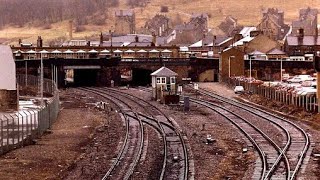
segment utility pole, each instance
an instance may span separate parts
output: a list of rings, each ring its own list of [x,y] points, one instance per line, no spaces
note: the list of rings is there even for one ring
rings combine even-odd
[[[43,79],[43,56],[41,51],[40,56],[41,54],[41,58],[40,73],[40,93],[41,97],[40,102],[41,100],[41,106],[45,105],[44,104],[43,97],[43,82],[44,84]]]
[[[320,54],[318,53],[317,53],[314,58],[313,66],[317,73],[317,94],[316,94],[318,109],[318,113],[320,113],[320,87],[318,86],[320,83],[320,56],[319,56]]]

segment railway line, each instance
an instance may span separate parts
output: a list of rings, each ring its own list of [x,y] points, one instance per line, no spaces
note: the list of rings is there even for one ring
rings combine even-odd
[[[252,179],[296,179],[299,171],[305,158],[310,155],[310,150],[308,154],[308,150],[310,147],[310,140],[308,134],[301,128],[288,120],[250,105],[229,99],[212,92],[201,89],[197,92],[207,97],[207,100],[203,100],[196,98],[191,98],[191,102],[204,106],[214,111],[227,119],[241,131],[255,148],[260,158],[256,163],[256,167]],[[259,122],[252,122],[247,120],[257,118],[266,122],[273,126],[273,132],[280,131],[284,139],[280,142],[276,142],[277,139],[268,135],[272,132],[266,130],[261,127],[253,125],[255,124],[259,125]],[[138,89],[149,92],[151,90],[141,87]],[[250,118],[240,117],[246,115],[246,117],[251,116]]]
[[[265,179],[271,178],[272,179],[282,179],[281,174],[285,173],[286,179],[296,179],[303,162],[306,156],[308,156],[308,150],[310,147],[310,140],[308,134],[301,128],[299,126],[288,120],[253,106],[223,97],[215,93],[202,89],[201,88],[198,92],[202,95],[206,96],[210,102],[203,100],[192,99],[193,102],[201,102],[209,106],[208,104],[215,106],[214,108],[221,106],[234,112],[238,112],[247,113],[247,116],[253,116],[257,117],[266,122],[271,123],[275,128],[273,129],[281,129],[283,135],[285,132],[286,142],[281,145],[281,153],[279,154],[278,159],[281,158],[281,161],[274,161],[272,167],[267,169],[267,173],[262,177]],[[267,159],[270,159],[269,155],[271,154],[267,153]],[[282,170],[283,166],[284,166],[286,170]],[[256,141],[261,141],[256,138],[255,137]],[[263,129],[260,131],[264,131]]]
[[[283,153],[281,149],[274,140],[273,140],[266,134],[256,126],[250,122],[235,113],[234,113],[226,108],[220,107],[219,106],[204,100],[191,99],[191,102],[204,106],[215,112],[219,114],[236,126],[249,140],[253,145],[257,151],[259,155],[260,159],[256,165],[255,171],[252,178],[255,179],[262,179],[267,178],[268,163],[273,165],[270,169],[272,169],[279,163],[282,158]],[[278,175],[278,178],[283,179],[287,179],[286,174],[282,174]],[[289,161],[284,157],[286,165]]]
[[[163,149],[162,151],[163,157],[161,173],[159,175],[159,179],[188,179],[189,175],[188,155],[187,148],[184,137],[181,134],[179,130],[177,130],[171,119],[156,107],[141,98],[114,89],[106,88],[81,88],[82,91],[89,92],[100,96],[115,104],[118,108],[126,122],[127,132],[122,147],[118,153],[117,159],[113,162],[111,167],[105,175],[103,179],[121,179],[129,179],[134,172],[137,164],[140,160],[142,150],[144,146],[143,143],[143,124],[147,124],[158,132],[163,142]],[[130,141],[137,141],[142,142],[135,145],[135,147],[139,146],[139,149],[133,149],[129,151],[127,147],[132,147]],[[136,151],[134,160],[128,158],[124,158],[125,155],[133,157],[133,153],[129,154],[126,152],[133,152]],[[133,136],[127,131],[131,129],[141,136],[137,137],[138,135]],[[126,172],[114,171],[118,167],[122,167],[123,169],[127,169]],[[122,176],[115,178],[114,174],[122,174]],[[125,168],[128,167],[129,162],[131,162],[130,168]],[[135,129],[131,128],[135,126]],[[134,137],[136,138],[129,138]],[[127,164],[120,164],[125,163]]]

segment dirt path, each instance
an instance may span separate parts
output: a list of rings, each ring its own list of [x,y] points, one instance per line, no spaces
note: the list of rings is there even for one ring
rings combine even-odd
[[[61,92],[62,102],[65,101],[62,105],[62,109],[60,113],[57,121],[53,126],[51,130],[40,139],[36,140],[35,144],[9,152],[9,153],[0,157],[0,179],[12,180],[15,179],[33,180],[54,179],[59,179],[60,174],[69,168],[74,166],[74,162],[85,152],[86,146],[91,139],[96,127],[101,126],[106,120],[105,116],[96,109],[91,108],[87,108],[87,102],[94,101],[89,99],[82,99],[78,96],[74,96],[74,92],[71,90]]]

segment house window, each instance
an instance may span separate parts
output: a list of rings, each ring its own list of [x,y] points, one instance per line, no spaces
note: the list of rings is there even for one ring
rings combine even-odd
[[[158,77],[157,79],[156,77],[157,84],[160,84],[160,77]]]

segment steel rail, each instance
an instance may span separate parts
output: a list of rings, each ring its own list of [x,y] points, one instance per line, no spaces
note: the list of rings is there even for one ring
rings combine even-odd
[[[127,180],[130,178],[134,171],[134,170],[138,163],[141,157],[142,152],[143,148],[144,136],[144,127],[142,121],[137,114],[138,113],[134,113],[134,114],[136,118],[133,119],[135,119],[139,122],[140,130],[141,130],[140,133],[140,141],[141,141],[138,152],[138,156],[136,156],[133,163],[132,164],[134,165],[130,166],[130,167],[125,176],[124,179]]]
[[[167,140],[164,129],[163,128],[161,125],[161,124],[158,120],[158,125],[160,128],[162,132],[161,134],[163,138],[164,152],[164,157],[161,173],[159,179],[162,180],[164,179],[164,175],[166,170],[167,160],[168,151],[167,148],[168,150]],[[123,103],[127,103],[121,99],[122,98],[111,96],[114,98],[119,100],[117,101],[121,101]],[[106,92],[101,89],[100,90],[98,89],[94,89],[97,91],[101,93],[108,93]],[[113,101],[110,98],[108,99],[111,101]],[[135,103],[139,104],[139,103],[135,101]],[[92,88],[88,88],[91,89],[92,91]],[[107,97],[106,97],[104,98],[109,98]]]
[[[287,123],[291,125],[295,128],[299,130],[304,137],[305,141],[305,144],[302,151],[298,161],[294,168],[294,170],[291,174],[290,179],[291,180],[295,179],[302,165],[304,159],[310,146],[310,139],[307,133],[300,127],[294,123],[284,118],[285,117],[278,116],[269,112],[251,105],[241,102],[226,98],[213,92],[200,88],[198,92],[199,92],[213,98],[221,100],[221,101],[235,106],[257,115],[261,117],[263,117],[262,116],[251,110],[250,109],[258,110],[256,111],[262,112],[268,115],[278,119]],[[246,107],[251,108],[249,109],[245,108],[243,107]],[[287,150],[289,148],[288,146]]]
[[[247,120],[234,113],[227,109],[206,101],[202,100],[198,100],[191,98],[190,101],[204,106],[216,112],[221,115],[227,119],[233,124],[240,130],[244,133],[244,135],[248,137],[248,138],[253,144],[255,146],[262,161],[263,162],[261,175],[261,179],[264,179],[265,177],[266,172],[267,160],[265,157],[266,155],[259,145],[246,130],[242,127],[236,122],[230,118],[225,114],[216,109],[217,108],[219,108],[231,114],[240,119],[251,127],[257,132],[263,136],[272,146],[277,152],[280,157],[281,157],[282,151],[280,147],[269,137],[257,127]],[[274,162],[277,163],[279,162]]]
[[[184,175],[183,179],[186,180],[188,179],[189,166],[188,161],[188,154],[186,145],[182,136],[180,132],[175,129],[176,134],[178,135],[182,145],[184,157]],[[130,97],[132,97],[144,102],[150,106],[155,109],[167,119],[167,121],[173,124],[173,123],[167,115],[168,114],[163,113],[159,108],[148,102],[143,99],[140,98],[127,93],[121,92],[117,90],[109,88],[105,88],[103,89],[109,90],[115,92],[116,92],[120,95],[126,95]]]
[[[102,180],[106,180],[111,174],[113,172],[120,161],[124,154],[125,148],[128,144],[129,134],[129,120],[127,116],[124,116],[126,121],[126,134],[125,139],[119,154],[118,155],[116,159],[105,175],[102,179]],[[129,179],[131,175],[132,175],[137,164],[141,156],[143,145],[143,125],[141,121],[142,120],[138,118],[139,126],[141,130],[140,133],[141,134],[140,139],[140,143],[141,141],[137,155],[129,169],[125,175],[124,179]],[[124,115],[127,113],[124,113],[120,106],[113,100],[98,92],[96,92],[93,90],[86,88],[79,88],[79,89],[84,91],[88,91],[95,94],[100,95],[100,96],[108,99],[114,103],[120,110],[120,112]],[[129,108],[131,107],[129,106],[128,106]]]

